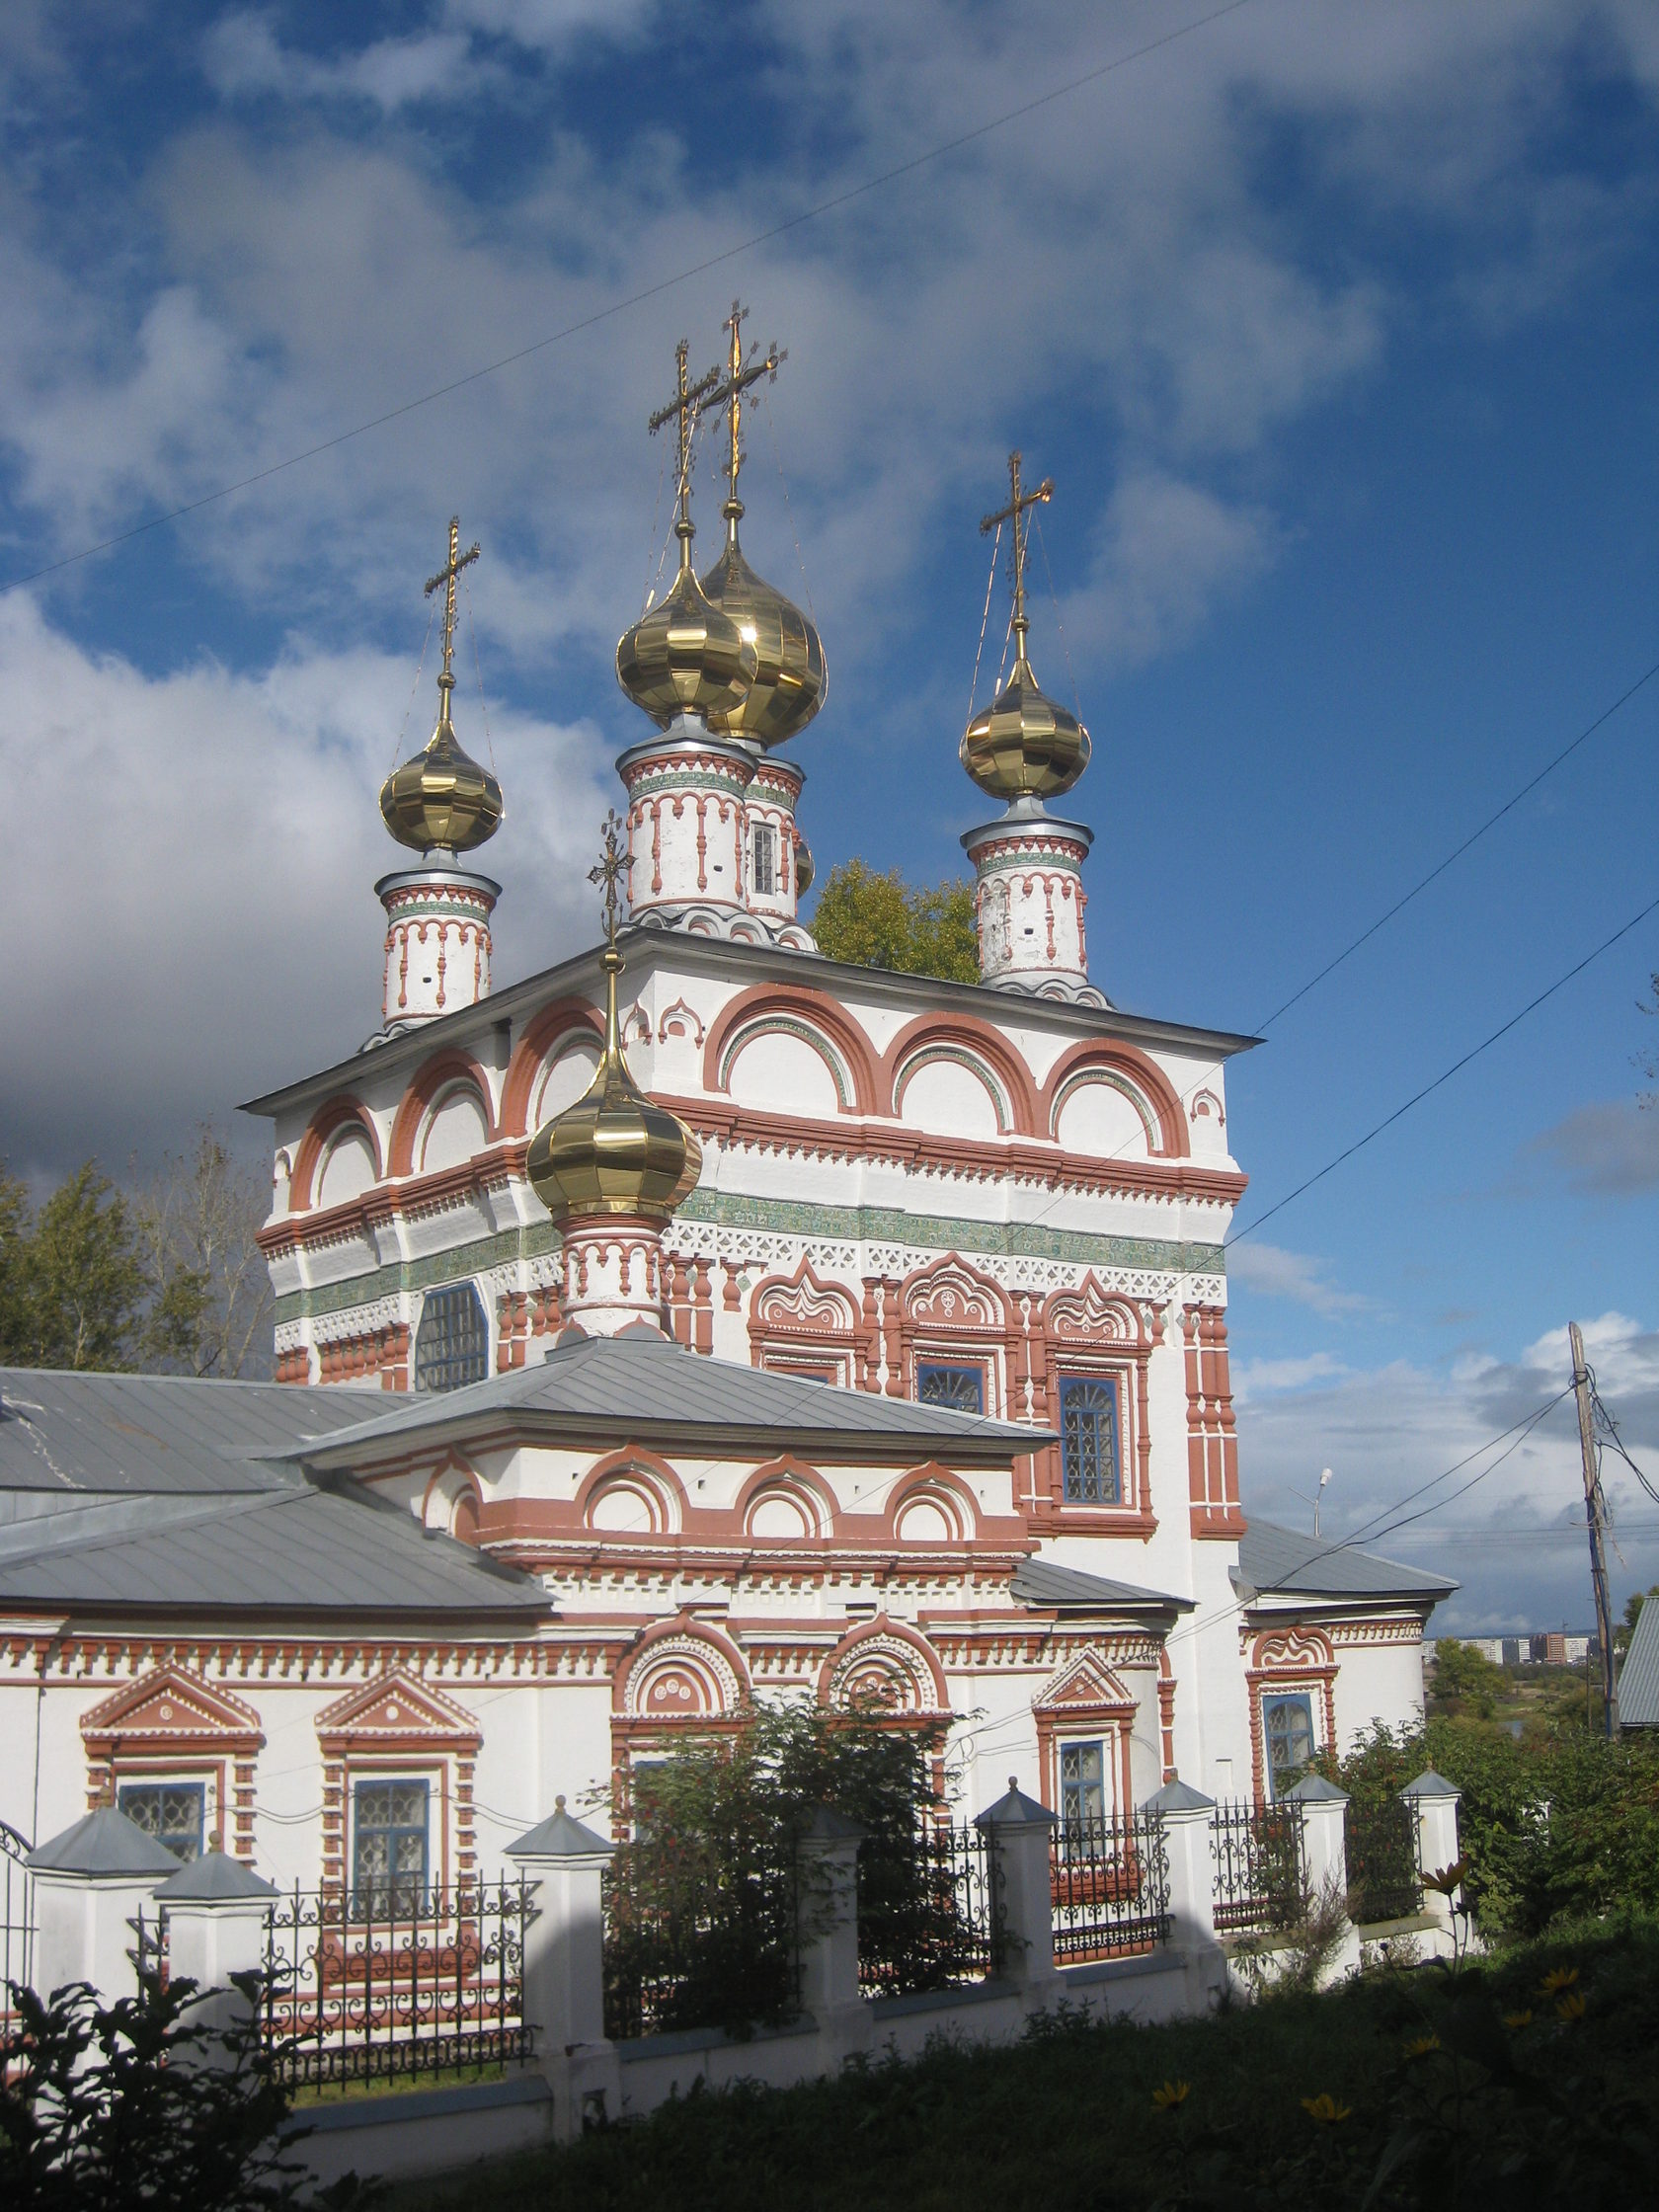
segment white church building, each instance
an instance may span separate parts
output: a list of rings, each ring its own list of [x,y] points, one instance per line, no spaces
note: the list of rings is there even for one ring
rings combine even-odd
[[[1264,1800],[1312,1751],[1420,1713],[1422,1628],[1449,1581],[1247,1518],[1230,1394],[1224,1240],[1246,1179],[1232,1154],[1225,1070],[1252,1039],[1118,1010],[1088,966],[1084,880],[1091,834],[1066,806],[1090,756],[1087,732],[1039,688],[1026,652],[1025,519],[1050,487],[1010,482],[1012,673],[959,745],[984,815],[962,839],[975,874],[981,980],[972,986],[837,964],[819,955],[800,906],[811,880],[798,743],[826,696],[826,657],[813,623],[750,569],[739,545],[743,396],[776,360],[745,361],[735,313],[728,365],[664,410],[679,443],[679,574],[617,649],[635,727],[617,762],[624,811],[603,865],[607,941],[498,990],[489,928],[502,888],[474,860],[501,817],[500,787],[460,747],[449,708],[458,531],[451,529],[437,730],[381,793],[403,861],[376,886],[386,916],[382,1022],[367,1045],[252,1102],[273,1126],[274,1204],[262,1237],[276,1294],[275,1383],[0,1373],[0,1819],[37,1841],[110,1797],[186,1857],[212,1838],[276,1880],[333,1883],[389,1864],[438,1882],[484,1871],[562,1795],[622,1817],[628,1768],[771,1698],[879,1699],[892,1715],[941,1721],[965,1813],[1020,1784],[1063,1815],[1113,1815],[1178,1777],[1214,1797]],[[725,548],[700,582],[692,563],[689,446],[698,417],[723,411],[730,434]]]

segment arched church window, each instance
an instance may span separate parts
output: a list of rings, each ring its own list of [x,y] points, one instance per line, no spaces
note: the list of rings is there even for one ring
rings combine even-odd
[[[1063,1378],[1060,1387],[1062,1441],[1065,1502],[1077,1504],[1115,1505],[1122,1501],[1118,1462],[1116,1389],[1110,1381],[1089,1377]]]
[[[774,896],[777,890],[777,850],[775,830],[771,825],[756,823],[752,827],[751,889],[755,895]]]
[[[981,1366],[953,1365],[931,1362],[918,1362],[916,1369],[916,1397],[919,1402],[969,1414],[983,1414],[985,1407],[985,1379]]]
[[[415,1388],[422,1391],[442,1392],[483,1381],[488,1375],[489,1333],[484,1308],[473,1284],[464,1282],[429,1292],[424,1300],[415,1347]]]

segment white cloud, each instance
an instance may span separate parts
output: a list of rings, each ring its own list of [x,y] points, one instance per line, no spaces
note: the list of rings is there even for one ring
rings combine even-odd
[[[380,40],[329,62],[282,45],[270,13],[238,9],[219,18],[209,29],[203,46],[203,66],[211,86],[225,99],[273,96],[285,101],[365,100],[385,115],[422,100],[475,98],[493,72],[482,72],[464,33],[426,32]]]
[[[408,692],[408,671],[371,652],[317,654],[297,642],[261,675],[237,676],[207,662],[153,680],[114,656],[91,657],[49,626],[25,594],[0,600],[0,780],[27,799],[0,818],[0,868],[9,913],[8,1027],[30,1047],[5,1053],[0,1121],[14,1172],[99,1150],[118,1170],[129,1147],[151,1155],[204,1115],[224,1116],[239,1099],[302,1070],[348,1056],[378,1023],[383,923],[371,885],[398,857],[377,816],[376,788],[391,764],[397,730],[387,702]],[[497,915],[498,957],[508,973],[525,973],[566,953],[592,931],[584,869],[602,810],[593,734],[517,715],[496,705],[490,727],[512,812],[487,859],[510,886]],[[483,750],[482,735],[462,718],[463,737]]]
[[[1247,1237],[1228,1248],[1227,1267],[1229,1278],[1263,1295],[1295,1301],[1326,1316],[1364,1310],[1373,1303],[1363,1295],[1345,1290],[1325,1280],[1328,1262],[1323,1259]]]
[[[1255,1359],[1234,1363],[1231,1369],[1234,1396],[1239,1403],[1247,1403],[1267,1395],[1305,1388],[1308,1384],[1346,1375],[1348,1369],[1331,1354],[1319,1351],[1309,1355],[1277,1359]]]
[[[1564,1328],[1548,1332],[1511,1358],[1488,1354],[1462,1361],[1448,1374],[1397,1361],[1380,1369],[1337,1371],[1325,1386],[1254,1391],[1239,1412],[1241,1478],[1246,1511],[1304,1528],[1308,1510],[1296,1493],[1310,1490],[1321,1466],[1334,1468],[1324,1501],[1323,1532],[1456,1577],[1462,1587],[1434,1622],[1442,1633],[1590,1622],[1591,1609],[1576,1415],[1568,1395],[1521,1442],[1509,1434],[1566,1388],[1571,1367]],[[1611,1311],[1583,1324],[1588,1358],[1629,1449],[1659,1478],[1659,1330]],[[1659,1512],[1611,1454],[1602,1467],[1619,1548],[1612,1564],[1617,1610],[1626,1590],[1659,1580]]]

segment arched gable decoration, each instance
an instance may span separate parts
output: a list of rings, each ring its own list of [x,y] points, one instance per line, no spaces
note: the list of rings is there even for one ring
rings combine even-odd
[[[881,1082],[869,1039],[830,995],[790,986],[755,986],[735,997],[712,1025],[704,1050],[704,1086],[711,1093],[728,1093],[730,1068],[743,1043],[770,1028],[789,1028],[827,1058],[846,1111],[869,1116],[880,1111]]]
[[[542,1066],[555,1046],[578,1034],[587,1036],[596,1045],[602,1045],[603,1029],[600,1014],[587,1000],[568,996],[544,1006],[526,1026],[514,1051],[503,1092],[500,1135],[511,1138],[525,1136],[530,1105]]]
[[[430,1108],[444,1089],[460,1081],[475,1088],[484,1123],[487,1142],[495,1142],[500,1133],[491,1109],[489,1079],[477,1060],[455,1049],[440,1051],[423,1065],[398,1105],[388,1148],[388,1174],[405,1177],[415,1171],[415,1146]]]
[[[1110,1741],[1116,1750],[1110,1766],[1113,1799],[1107,1817],[1112,1817],[1134,1803],[1131,1751],[1138,1700],[1099,1654],[1086,1650],[1049,1682],[1033,1701],[1046,1804],[1061,1810],[1060,1755],[1066,1741],[1081,1737]]]
[[[437,1771],[437,1831],[430,1840],[435,1883],[443,1887],[451,1866],[458,1889],[471,1884],[476,1868],[473,1787],[475,1764],[484,1737],[476,1716],[456,1699],[401,1670],[390,1670],[348,1692],[316,1716],[315,1730],[323,1762],[324,1826],[321,1881],[325,1890],[344,1889],[351,1846],[347,1833],[354,1767],[384,1775],[389,1764],[406,1762]]]
[[[725,1634],[683,1613],[647,1630],[618,1668],[612,1684],[612,1711],[618,1719],[655,1726],[734,1719],[750,1700],[750,1687],[748,1669],[739,1648]]]
[[[376,1125],[361,1100],[352,1094],[337,1094],[316,1111],[303,1136],[296,1152],[288,1193],[289,1212],[302,1212],[311,1209],[313,1186],[317,1171],[330,1141],[349,1124],[362,1130],[371,1150],[376,1181],[382,1180],[385,1170]]]
[[[1026,1064],[991,1024],[972,1014],[924,1014],[908,1023],[891,1042],[881,1060],[883,1090],[881,1110],[899,1116],[904,1088],[913,1072],[930,1059],[946,1056],[965,1060],[985,1079],[988,1070],[1000,1124],[1018,1135],[1033,1137],[1048,1133],[1036,1089]]]
[[[837,1508],[833,1495],[818,1470],[788,1453],[757,1466],[740,1490],[735,1511],[746,1534],[763,1542],[798,1533],[781,1525],[787,1512],[800,1518],[799,1537],[821,1541],[834,1529]],[[768,1519],[776,1519],[779,1525],[774,1528],[767,1525]]]
[[[1253,1788],[1257,1803],[1265,1802],[1267,1791],[1266,1750],[1262,1703],[1264,1693],[1305,1690],[1321,1719],[1316,1730],[1322,1749],[1337,1744],[1334,1688],[1338,1668],[1330,1638],[1318,1628],[1297,1624],[1260,1632],[1253,1638],[1246,1675],[1251,1736]]]
[[[682,1480],[666,1460],[642,1448],[629,1446],[604,1455],[584,1477],[576,1490],[576,1509],[583,1524],[602,1534],[607,1529],[634,1535],[668,1536],[683,1530],[688,1501]],[[617,1517],[617,1503],[625,1499],[637,1501],[645,1517],[646,1527],[629,1527],[630,1516]]]
[[[1063,1054],[1050,1073],[1040,1098],[1041,1127],[1049,1137],[1057,1137],[1060,1116],[1066,1097],[1081,1083],[1102,1080],[1113,1084],[1132,1102],[1146,1128],[1148,1150],[1156,1158],[1184,1158],[1190,1156],[1187,1120],[1172,1082],[1149,1057],[1122,1040],[1077,1043]]]
[[[1000,1286],[953,1251],[915,1272],[900,1287],[896,1314],[889,1312],[887,1353],[891,1388],[898,1394],[917,1396],[917,1363],[928,1361],[981,1367],[985,1377],[984,1412],[998,1417],[1008,1402],[1012,1358],[1018,1332],[1010,1301]]]
[[[1159,1311],[1108,1291],[1091,1269],[1081,1283],[1050,1295],[1042,1306],[1041,1329],[1030,1340],[1032,1395],[1037,1418],[1058,1429],[1062,1419],[1060,1382],[1066,1378],[1096,1377],[1116,1384],[1119,1502],[1113,1505],[1081,1505],[1065,1501],[1063,1446],[1049,1446],[1033,1456],[1034,1509],[1040,1522],[1083,1532],[1093,1531],[1149,1537],[1156,1527],[1150,1481],[1149,1361],[1163,1336]]]
[[[422,1499],[421,1520],[425,1529],[457,1537],[461,1540],[476,1542],[479,1537],[483,1502],[482,1484],[475,1470],[461,1455],[451,1451],[432,1473]]]
[[[940,1718],[950,1715],[950,1700],[942,1664],[926,1639],[904,1623],[882,1615],[850,1631],[824,1661],[817,1686],[821,1704],[842,1709],[865,1701],[896,1717]]]
[[[890,1494],[885,1517],[885,1529],[896,1540],[907,1543],[956,1543],[974,1540],[978,1530],[978,1506],[964,1481],[937,1462],[907,1471]]]
[[[252,1858],[255,1761],[266,1740],[256,1710],[228,1691],[179,1667],[166,1664],[118,1690],[82,1715],[80,1729],[88,1764],[89,1806],[108,1800],[119,1776],[193,1769],[217,1773],[219,1819],[232,1812],[235,1836],[225,1835],[223,1847],[246,1859]],[[232,1771],[227,1788],[225,1767]]]
[[[875,1348],[874,1331],[848,1288],[822,1280],[804,1256],[792,1277],[774,1276],[761,1281],[751,1296],[748,1322],[752,1365],[826,1374],[844,1386],[865,1385]]]

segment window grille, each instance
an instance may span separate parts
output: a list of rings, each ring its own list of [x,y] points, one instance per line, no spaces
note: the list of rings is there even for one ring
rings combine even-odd
[[[425,1299],[416,1341],[415,1385],[419,1391],[445,1392],[487,1379],[489,1358],[489,1331],[483,1307],[473,1284],[465,1283],[430,1292]]]
[[[916,1370],[916,1398],[921,1403],[970,1414],[983,1414],[985,1393],[984,1371],[976,1366],[960,1366],[935,1363],[918,1363]]]
[[[1062,1847],[1079,1843],[1085,1834],[1103,1827],[1106,1814],[1104,1787],[1104,1742],[1096,1741],[1064,1745],[1061,1750]]]
[[[187,1863],[198,1858],[202,1852],[204,1829],[204,1787],[200,1782],[124,1784],[118,1789],[118,1809],[141,1830]]]
[[[1314,1755],[1315,1746],[1310,1696],[1304,1694],[1282,1694],[1262,1697],[1262,1710],[1271,1791],[1276,1800],[1298,1777]]]
[[[751,891],[758,896],[775,896],[777,890],[776,837],[773,826],[756,823],[752,828]]]
[[[1117,1393],[1113,1382],[1095,1378],[1077,1377],[1062,1379],[1060,1388],[1064,1496],[1066,1503],[1115,1505],[1121,1502],[1117,1434]]]
[[[424,1779],[357,1781],[354,1794],[353,1876],[353,1919],[369,1920],[413,1917],[425,1912],[428,1883],[428,1819],[430,1784]]]

